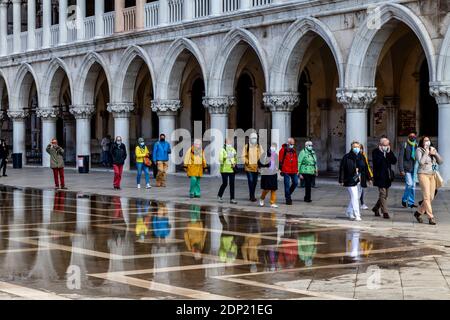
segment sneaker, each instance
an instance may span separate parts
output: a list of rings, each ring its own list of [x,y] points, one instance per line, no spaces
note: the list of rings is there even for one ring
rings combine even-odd
[[[3,174],[3,177],[7,177],[9,175]]]
[[[286,205],[292,205],[292,200],[286,200]]]
[[[412,204],[407,207],[411,208],[417,208],[418,206],[414,204]]]
[[[388,213],[383,213],[383,218],[386,219],[390,219],[390,217]]]
[[[423,223],[423,218],[422,220],[421,215],[417,210],[414,214],[414,216],[418,222],[419,223]]]
[[[374,213],[376,217],[380,217],[381,216],[379,212],[379,209],[373,208],[372,209],[372,210]]]
[[[361,217],[357,217],[353,220],[358,221],[362,221]]]
[[[193,199],[195,196],[192,194],[190,194],[190,198]]]
[[[69,189],[65,186],[63,186],[59,189],[65,190]]]
[[[237,204],[238,202],[235,200],[233,199],[229,201],[231,202],[229,203],[233,204]]]
[[[250,198],[250,201],[253,202],[257,202],[257,199],[255,198]]]
[[[265,203],[264,204],[264,200],[261,199],[259,202],[259,206],[262,207],[264,207]]]
[[[139,184],[137,184],[137,189],[141,189],[141,185]]]
[[[278,208],[280,207],[276,204],[271,204],[271,208]]]
[[[146,187],[146,189],[151,189],[151,185],[149,184],[147,184]]]
[[[223,203],[223,198],[222,197],[218,197],[218,201],[219,203]]]
[[[406,208],[407,207],[407,203],[403,201],[402,202],[402,207]]]
[[[346,215],[351,221],[355,220],[355,215],[354,217],[353,213],[351,213],[347,212]]]
[[[361,209],[364,210],[368,210],[369,208],[367,205],[363,204],[362,206],[361,204]]]

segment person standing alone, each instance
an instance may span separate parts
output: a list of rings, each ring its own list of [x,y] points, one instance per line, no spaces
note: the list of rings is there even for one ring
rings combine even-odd
[[[122,138],[119,136],[117,136],[114,144],[112,145],[111,150],[112,164],[113,162],[114,178],[113,183],[114,189],[118,190],[122,189],[120,188],[124,164],[127,157],[127,151],[125,146],[122,142]]]
[[[3,170],[2,175],[2,176],[6,177],[7,176],[6,173],[7,166],[9,154],[9,149],[4,139],[1,139],[0,142],[0,171]]]
[[[67,189],[65,185],[64,170],[64,149],[59,146],[57,141],[54,137],[48,147],[47,145],[46,151],[50,156],[50,166],[53,171],[55,187],[55,189]]]
[[[416,184],[414,180],[414,169],[416,158],[416,154],[418,146],[417,143],[417,138],[415,133],[410,133],[406,142],[400,148],[398,162],[399,171],[401,176],[405,178],[405,190],[402,199],[402,206],[406,208],[407,207],[413,208],[417,207],[415,204],[415,186]]]
[[[157,166],[156,187],[166,187],[167,172],[169,164],[169,156],[171,153],[171,148],[170,144],[166,140],[165,134],[161,134],[159,141],[154,144],[153,151],[153,161]]]

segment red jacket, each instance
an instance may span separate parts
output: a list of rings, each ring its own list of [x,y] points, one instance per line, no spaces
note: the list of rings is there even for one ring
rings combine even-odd
[[[292,148],[289,148],[287,144],[284,144],[279,152],[279,157],[280,169],[282,173],[291,174],[298,174],[298,158],[297,153],[295,147],[291,149]]]

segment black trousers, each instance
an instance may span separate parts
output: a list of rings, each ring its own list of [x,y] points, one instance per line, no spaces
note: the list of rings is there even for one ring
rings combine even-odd
[[[223,196],[224,192],[228,185],[228,181],[229,181],[230,187],[230,200],[234,200],[235,198],[235,173],[221,173],[222,179],[222,184],[219,190],[218,196],[221,197]]]
[[[247,176],[249,191],[249,195],[251,200],[254,199],[256,199],[255,194],[256,189],[258,181],[258,172],[246,172]]]
[[[303,178],[304,178],[305,188],[305,193],[304,200],[306,201],[310,201],[311,199],[311,189],[313,180],[315,176],[311,174],[302,174]]]
[[[3,170],[2,174],[5,175],[6,175],[7,163],[6,159],[3,158],[2,160],[1,158],[0,171],[3,169]]]

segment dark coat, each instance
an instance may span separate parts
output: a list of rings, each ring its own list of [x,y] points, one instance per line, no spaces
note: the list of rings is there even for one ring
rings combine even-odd
[[[389,188],[391,185],[394,177],[394,173],[391,166],[397,164],[397,159],[394,153],[391,151],[385,155],[379,148],[376,148],[372,154],[373,167],[374,175],[374,185],[380,188]]]
[[[127,153],[125,145],[123,143],[119,146],[117,143],[113,143],[111,147],[111,155],[113,164],[118,165],[123,165],[127,157]]]
[[[413,147],[407,142],[404,142],[400,147],[398,162],[399,171],[402,172],[413,173],[414,171],[415,159],[413,159],[412,155],[412,151]],[[416,146],[416,150],[417,152],[417,148]]]
[[[339,177],[339,183],[342,183],[345,187],[349,187],[356,186],[360,182],[363,188],[367,187],[367,182],[370,176],[365,160],[361,153],[357,155],[352,151],[348,152],[350,153],[345,154],[340,164]],[[355,177],[359,174],[358,178]]]
[[[270,164],[271,152],[270,150],[258,161],[258,165],[261,170],[261,190],[278,190],[278,167],[279,163],[278,159],[278,155],[275,156],[275,165],[274,170],[270,170]]]
[[[7,159],[9,155],[9,149],[7,145],[3,146],[4,145],[0,145],[0,159]]]

